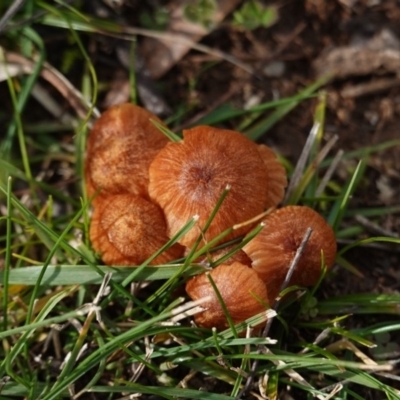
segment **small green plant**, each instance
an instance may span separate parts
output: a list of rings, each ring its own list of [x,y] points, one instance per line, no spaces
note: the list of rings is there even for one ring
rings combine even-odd
[[[217,8],[216,0],[198,0],[184,6],[184,14],[187,19],[191,21],[202,25],[207,28],[209,28],[212,26],[213,18]]]
[[[317,304],[318,306],[318,301],[316,297],[310,296],[305,299],[302,304],[301,315],[302,318],[308,320],[306,319],[311,319],[316,317],[318,315],[318,311]]]
[[[245,30],[253,30],[262,27],[266,28],[271,26],[275,24],[279,17],[278,12],[276,8],[272,6],[267,7],[262,4],[256,0],[251,0],[244,3],[240,9],[233,14],[233,24],[236,26]]]
[[[148,29],[163,31],[167,28],[169,21],[169,14],[165,8],[160,7],[155,9],[151,11],[145,10],[140,14],[139,18],[141,26],[142,26]]]

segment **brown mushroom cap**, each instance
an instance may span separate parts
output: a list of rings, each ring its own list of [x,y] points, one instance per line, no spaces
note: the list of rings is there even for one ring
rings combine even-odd
[[[252,266],[265,283],[271,300],[277,296],[284,279],[297,250],[301,243],[308,228],[312,228],[312,232],[305,249],[295,270],[289,285],[311,286],[317,283],[321,273],[321,255],[323,251],[326,267],[331,268],[335,260],[337,247],[334,232],[327,222],[317,212],[306,206],[287,206],[273,212],[264,219],[266,225],[257,236],[244,246],[243,250],[248,254],[252,261]]]
[[[229,265],[222,264],[211,271],[210,274],[223,299],[232,320],[235,325],[259,313],[266,310],[265,304],[268,304],[267,290],[265,285],[253,269],[238,262],[234,262],[233,264]],[[217,296],[206,274],[200,274],[188,281],[186,285],[186,290],[189,296],[194,300],[209,297],[208,301],[200,306],[206,309],[195,316],[195,321],[199,326],[209,328],[215,327],[220,330],[225,329],[229,326],[222,308]]]
[[[148,175],[148,168],[151,162],[160,149],[169,141],[161,131],[151,123],[150,118],[156,121],[163,124],[156,116],[144,109],[135,105],[127,103],[112,107],[103,113],[97,121],[90,133],[87,144],[87,152],[85,164],[85,176],[89,197],[98,189],[105,194],[116,194],[123,193],[140,194],[147,197]]]
[[[230,185],[230,190],[205,235],[205,239],[208,241],[235,224],[243,222],[256,216],[264,210],[268,195],[264,189],[267,185],[268,176],[263,162],[255,144],[238,132],[205,126],[200,126],[183,132],[184,140],[180,142],[170,143],[157,154],[150,166],[149,173],[150,177],[149,192],[151,198],[161,206],[167,219],[169,236],[173,236],[195,215],[199,215],[198,227],[203,228],[226,187]],[[201,230],[194,228],[181,239],[180,243],[188,247],[193,245]],[[235,232],[236,236],[246,233],[251,227],[245,227]]]
[[[282,165],[277,158],[275,153],[271,149],[265,145],[261,144],[262,145],[258,145],[258,150],[261,157],[266,167],[268,175],[267,195],[267,199],[266,208],[275,207],[283,200],[287,183],[287,177],[285,169]]]
[[[137,265],[143,262],[168,241],[166,233],[166,223],[162,210],[155,204],[139,196],[127,194],[120,195],[98,196],[90,227],[90,238],[94,249],[99,252],[104,263],[108,265]],[[153,260],[150,264],[162,264],[181,257],[183,253],[183,247],[176,244]]]

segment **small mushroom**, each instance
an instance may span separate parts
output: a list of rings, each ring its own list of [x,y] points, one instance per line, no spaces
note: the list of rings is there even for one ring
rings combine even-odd
[[[267,191],[263,188],[268,187],[268,175],[263,161],[255,144],[238,132],[205,126],[200,126],[183,132],[184,140],[180,142],[168,143],[156,156],[150,166],[149,173],[150,178],[149,189],[150,196],[164,211],[168,226],[168,235],[173,236],[195,215],[199,215],[198,229],[193,229],[183,236],[180,243],[188,247],[193,245],[224,191],[229,186],[230,190],[223,202],[204,237],[208,241],[232,226],[250,219],[263,212],[267,203]],[[252,226],[239,229],[232,236],[224,238],[227,240],[234,236],[238,236],[247,232]]]
[[[256,314],[266,310],[266,305],[268,302],[267,290],[265,285],[253,269],[238,262],[235,262],[230,265],[222,264],[214,269],[209,273],[220,293],[229,314],[234,324],[240,323]],[[196,322],[200,327],[210,328],[214,327],[220,330],[225,329],[229,326],[222,307],[214,290],[206,274],[200,274],[188,281],[186,285],[186,290],[189,296],[194,300],[207,299],[207,301],[201,305],[206,310],[194,316]]]
[[[289,285],[311,286],[317,283],[321,273],[322,254],[326,267],[331,268],[335,261],[337,245],[333,230],[320,214],[307,206],[286,206],[271,213],[264,220],[265,226],[261,232],[242,248],[252,261],[252,266],[266,285],[271,301],[276,298],[297,250],[300,245],[307,230],[310,226],[312,232],[300,260],[295,269]]]
[[[162,210],[155,204],[139,196],[130,194],[122,194],[118,195],[100,195],[94,209],[89,233],[93,248],[100,254],[104,263],[108,265],[137,265],[143,262],[163,246],[168,240],[166,233],[166,223]],[[150,264],[160,264],[169,262],[182,256],[184,248],[177,243],[154,259]]]
[[[148,197],[147,189],[148,185],[148,168],[155,155],[168,143],[168,139],[149,119],[162,123],[156,116],[144,109],[132,104],[127,103],[114,106],[104,112],[96,122],[88,137],[87,146],[87,153],[85,163],[85,176],[89,197],[99,190],[105,194],[114,194],[125,193],[138,194]]]

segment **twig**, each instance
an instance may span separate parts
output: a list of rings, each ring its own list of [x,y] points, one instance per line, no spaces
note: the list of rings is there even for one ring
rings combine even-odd
[[[287,273],[284,281],[281,286],[280,291],[281,292],[287,287],[290,281],[295,269],[299,262],[301,257],[304,252],[309,239],[312,232],[312,228],[308,227],[306,231],[299,247],[298,248]],[[259,361],[255,360],[252,365],[246,382],[244,387],[238,395],[236,399],[241,399],[248,391],[253,382],[258,365]],[[262,337],[267,337],[269,331],[272,324],[272,319],[269,319],[266,324],[264,329],[262,333]],[[272,309],[276,310],[279,305],[281,298],[277,298],[273,304]],[[257,354],[261,354],[264,350],[264,346],[258,346]]]
[[[400,238],[400,235],[390,230],[386,229],[371,221],[367,218],[362,215],[358,214],[355,216],[355,220],[369,231],[375,234],[378,234],[384,236],[395,238]]]
[[[288,34],[281,42],[276,48],[276,49],[269,54],[264,61],[264,63],[270,61],[277,59],[280,54],[291,44],[296,37],[298,37],[307,26],[306,22],[301,22],[295,27],[293,31]]]
[[[348,87],[344,89],[340,92],[340,95],[345,98],[355,98],[367,95],[375,94],[376,92],[380,92],[386,90],[388,90],[400,85],[400,80],[398,76],[394,78],[388,78],[378,79],[371,82],[361,84]]]
[[[337,167],[343,156],[344,152],[341,148],[335,156],[328,169],[322,179],[315,193],[315,196],[318,197],[320,196],[326,187]]]

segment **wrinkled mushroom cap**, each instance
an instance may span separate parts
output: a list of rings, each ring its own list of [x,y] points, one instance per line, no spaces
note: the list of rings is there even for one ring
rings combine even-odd
[[[162,123],[156,116],[144,109],[135,105],[127,103],[112,107],[103,113],[96,122],[88,138],[85,165],[85,177],[89,196],[93,196],[94,192],[99,191],[104,194],[115,194],[124,193],[139,194],[147,197],[148,175],[148,168],[151,162],[160,149],[165,146],[168,140],[164,135],[149,119]]]
[[[89,232],[93,248],[100,254],[104,263],[108,265],[136,265],[140,264],[162,247],[168,240],[166,233],[166,223],[162,210],[155,204],[138,196],[129,194],[99,196],[93,214]],[[183,248],[179,245],[174,245],[154,259],[150,264],[160,264],[169,262],[182,256]]]
[[[321,274],[322,256],[323,251],[325,264],[330,269],[334,263],[337,249],[335,236],[332,229],[322,216],[312,209],[305,206],[287,206],[273,212],[264,219],[266,225],[257,236],[244,246],[243,250],[247,253],[252,261],[252,266],[267,286],[270,299],[275,298],[278,294],[287,272],[308,228],[313,229],[305,249],[295,270],[289,285],[311,286],[316,284]]]
[[[253,269],[238,262],[234,262],[233,264],[229,265],[222,264],[214,269],[209,273],[223,299],[233,323],[237,324],[261,312],[266,310],[266,304],[268,303],[267,290],[265,285]],[[196,276],[187,282],[186,289],[189,296],[194,300],[198,300],[209,296],[209,300],[200,306],[206,310],[200,313],[195,316],[195,321],[199,326],[209,328],[215,327],[220,330],[225,329],[229,326],[222,308],[217,296],[206,274],[202,274]]]
[[[199,215],[198,225],[184,236],[179,243],[191,248],[199,234],[211,214],[226,187],[230,185],[230,190],[205,235],[205,240],[208,241],[232,226],[250,219],[261,213],[264,209],[267,201],[266,187],[268,178],[264,163],[260,156],[256,145],[251,141],[238,132],[205,126],[200,126],[183,132],[184,140],[180,142],[170,143],[160,151],[151,163],[149,173],[150,177],[149,192],[151,198],[161,206],[166,216],[170,238],[174,235],[195,215]],[[234,232],[238,236],[249,231],[249,226]]]

